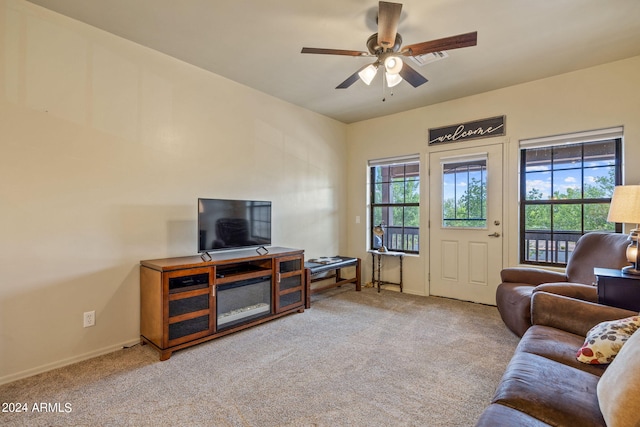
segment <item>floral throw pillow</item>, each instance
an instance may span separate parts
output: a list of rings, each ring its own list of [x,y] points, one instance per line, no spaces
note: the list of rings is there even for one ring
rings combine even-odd
[[[578,351],[576,356],[578,361],[589,364],[607,364],[611,363],[624,344],[634,332],[640,328],[640,316],[632,316],[632,317],[616,320],[603,322],[593,327],[587,334],[586,340],[583,345]]]

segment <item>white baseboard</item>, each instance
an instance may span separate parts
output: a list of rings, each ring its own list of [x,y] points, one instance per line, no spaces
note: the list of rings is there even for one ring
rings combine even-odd
[[[423,296],[423,297],[428,296],[430,295],[423,293],[425,292],[419,292],[411,290],[403,289],[403,293],[419,296]]]
[[[0,378],[0,385],[6,384],[12,382],[39,374],[86,360],[91,359],[106,354],[120,350],[126,347],[140,343],[140,338],[109,346],[86,353],[57,361],[19,372],[1,377]]]

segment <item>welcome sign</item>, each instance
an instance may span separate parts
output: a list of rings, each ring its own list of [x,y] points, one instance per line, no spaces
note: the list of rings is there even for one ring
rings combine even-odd
[[[476,139],[505,135],[505,116],[498,116],[490,118],[448,126],[444,127],[429,129],[429,137],[428,144],[430,145],[450,143]]]

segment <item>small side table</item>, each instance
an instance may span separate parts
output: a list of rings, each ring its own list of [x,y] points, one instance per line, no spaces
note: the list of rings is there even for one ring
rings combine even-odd
[[[382,284],[387,284],[396,285],[400,287],[400,293],[403,289],[403,258],[405,254],[403,252],[399,252],[387,251],[381,252],[377,250],[369,250],[368,252],[372,254],[372,285],[377,286],[378,294],[381,288],[380,288]],[[399,268],[400,266],[399,275],[399,282],[381,281],[381,260],[382,256],[389,257],[399,258]],[[377,280],[376,277],[376,272],[377,274]]]
[[[640,311],[640,276],[624,274],[618,269],[614,269],[594,268],[594,273],[596,277],[596,281],[598,298],[598,303],[634,311]]]

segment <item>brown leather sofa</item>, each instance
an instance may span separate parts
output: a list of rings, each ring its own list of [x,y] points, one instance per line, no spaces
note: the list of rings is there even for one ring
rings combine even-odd
[[[614,233],[593,232],[583,235],[577,242],[575,248],[567,264],[566,273],[562,273],[543,269],[515,267],[502,270],[501,275],[502,282],[498,287],[496,293],[496,305],[504,323],[512,332],[521,337],[531,325],[531,298],[534,291],[542,290],[588,301],[597,302],[597,292],[595,286],[594,267],[619,269],[629,264],[626,259],[626,249],[629,243],[626,234]],[[537,285],[552,283],[554,285]]]
[[[540,291],[532,294],[532,325],[524,334],[507,368],[491,402],[477,422],[476,427],[527,426],[638,426],[640,422],[640,398],[638,392],[640,385],[640,365],[635,365],[634,359],[640,361],[640,333],[635,333],[625,345],[610,365],[591,365],[580,362],[576,359],[576,353],[584,343],[587,332],[600,322],[634,316],[639,313]],[[619,378],[632,375],[626,386]],[[622,356],[622,351],[633,352],[628,355]],[[625,371],[626,364],[630,368]]]

